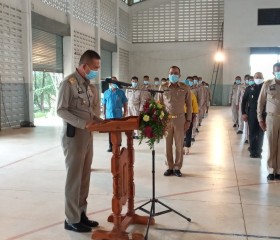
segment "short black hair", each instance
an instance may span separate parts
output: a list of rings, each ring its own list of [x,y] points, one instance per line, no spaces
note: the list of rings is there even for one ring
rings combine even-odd
[[[162,78],[161,81],[167,81],[167,79],[166,78]]]
[[[101,59],[100,55],[96,52],[92,50],[88,50],[84,52],[81,57],[79,63],[79,65],[85,64],[90,62],[91,60],[96,59],[98,60]]]
[[[242,79],[241,78],[240,76],[236,76],[235,79],[238,78]],[[250,75],[249,74],[249,76],[250,76]]]
[[[280,62],[278,62],[274,64],[273,67],[273,71],[274,73],[274,69],[277,67],[280,67]]]
[[[198,79],[198,76],[195,75],[194,74],[193,79],[196,78]]]
[[[175,68],[177,68],[179,71],[180,74],[180,68],[177,66],[171,66],[169,69],[169,70]]]
[[[134,76],[130,79],[133,80],[137,80],[138,82],[138,77],[136,76]]]
[[[187,79],[193,79],[193,77],[192,76],[188,76]]]
[[[142,78],[150,78],[148,77],[150,76],[146,75]]]
[[[157,77],[155,77],[154,80],[159,81],[159,78]]]

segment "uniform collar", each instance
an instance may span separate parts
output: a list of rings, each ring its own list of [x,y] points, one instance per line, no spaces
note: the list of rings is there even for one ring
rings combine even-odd
[[[179,81],[174,84],[173,84],[169,81],[168,87],[172,87],[170,86],[174,87],[178,87],[179,85]]]
[[[86,79],[81,76],[77,69],[76,68],[75,74],[74,72],[76,79],[77,79],[79,84],[83,84],[86,83],[88,85],[90,81]]]

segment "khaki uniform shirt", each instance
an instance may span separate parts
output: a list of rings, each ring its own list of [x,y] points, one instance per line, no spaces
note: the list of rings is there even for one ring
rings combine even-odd
[[[230,104],[233,103],[235,104],[237,95],[238,85],[236,84],[234,84],[231,91],[229,98],[229,102]]]
[[[239,86],[238,84],[236,95],[235,103],[236,105],[240,105],[242,101],[243,95],[244,97],[245,90],[247,87],[248,86],[244,84],[240,84]]]
[[[258,121],[264,121],[263,116],[263,112],[267,112],[268,116],[270,114],[274,114],[280,116],[280,84],[276,83],[275,79],[271,80],[269,80],[263,83],[263,84],[258,100],[257,113],[258,117]]]
[[[94,111],[94,100],[96,97],[89,86],[89,81],[84,79],[76,70],[74,73],[66,77],[61,83],[59,89],[57,105],[57,112],[58,116],[64,120],[64,125],[66,122],[76,127],[81,129],[85,129],[86,122],[95,118],[98,118],[94,114],[93,109]]]
[[[99,117],[101,113],[101,108],[100,103],[99,92],[95,85],[90,83],[89,86],[93,94],[93,111],[94,115]]]
[[[141,103],[141,91],[137,88],[132,90],[130,86],[126,91],[126,96],[128,100],[128,112],[130,113],[132,113],[128,115],[138,116],[139,114]]]
[[[143,109],[143,107],[146,101],[152,97],[150,92],[149,91],[145,91],[146,90],[153,89],[151,85],[147,84],[148,85],[142,85],[140,88],[140,90],[145,90],[143,91],[141,91],[141,98],[140,111],[144,110]]]
[[[204,103],[205,98],[203,89],[200,87],[196,87],[198,86],[194,87],[191,90],[194,94],[196,97],[199,109],[202,108],[202,107]]]
[[[187,110],[186,116],[186,120],[191,121],[192,117],[192,105],[191,92],[190,87],[183,83],[178,82],[174,85],[168,82],[160,86],[159,90],[164,92],[165,93],[160,93],[157,95],[158,99],[161,103],[165,105],[167,112],[171,115],[180,115],[185,113],[185,105]]]

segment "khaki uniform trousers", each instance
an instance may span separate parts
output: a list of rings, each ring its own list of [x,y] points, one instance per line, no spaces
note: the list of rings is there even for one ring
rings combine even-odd
[[[276,173],[280,174],[280,115],[276,116],[272,116],[268,114],[266,118],[267,129],[268,147],[268,157],[267,164],[269,173]]]
[[[132,104],[129,104],[128,107],[128,116],[139,116],[140,114],[140,110],[138,104],[137,106]],[[134,136],[139,136],[139,132],[138,130],[134,130]]]
[[[85,129],[76,128],[75,132],[75,136],[71,138],[66,136],[66,127],[64,127],[62,139],[62,145],[65,158],[66,170],[65,198],[65,213],[67,222],[71,224],[80,222],[80,217],[82,212],[86,213],[87,205],[87,199],[89,191],[91,168],[93,153],[93,139],[92,134]]]
[[[183,115],[177,118],[171,119],[168,125],[168,131],[167,129],[168,134],[165,138],[166,148],[166,164],[168,167],[168,169],[180,170],[182,168],[183,162],[183,152],[184,138],[185,130],[184,132],[185,116]],[[175,142],[175,161],[174,163],[173,152],[173,139]]]

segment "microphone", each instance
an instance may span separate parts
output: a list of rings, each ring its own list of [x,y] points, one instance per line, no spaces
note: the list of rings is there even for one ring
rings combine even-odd
[[[130,83],[123,82],[114,80],[110,79],[112,78],[107,78],[106,77],[105,82],[109,84],[110,83],[116,84],[119,88],[122,88],[123,86],[128,87],[133,85]]]

